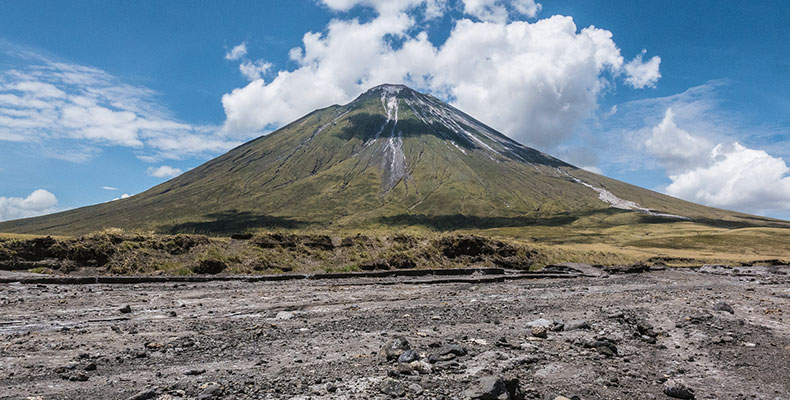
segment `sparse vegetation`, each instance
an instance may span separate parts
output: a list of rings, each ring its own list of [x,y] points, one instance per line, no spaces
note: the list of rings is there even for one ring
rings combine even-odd
[[[383,270],[417,268],[500,267],[512,269],[534,269],[559,262],[577,262],[613,265],[660,262],[672,266],[690,266],[708,263],[747,264],[757,260],[790,258],[790,231],[776,228],[757,228],[735,229],[700,227],[690,222],[673,226],[635,225],[628,229],[620,227],[579,231],[542,227],[523,230],[505,229],[461,232],[446,234],[425,231],[391,234],[380,232],[334,234],[317,232],[265,232],[237,239],[191,235],[169,235],[127,232],[119,230],[103,231],[75,238],[31,237],[5,237],[0,243],[0,269],[25,270],[40,273],[70,274],[78,270],[98,274],[157,274],[180,275],[203,274],[263,274]]]

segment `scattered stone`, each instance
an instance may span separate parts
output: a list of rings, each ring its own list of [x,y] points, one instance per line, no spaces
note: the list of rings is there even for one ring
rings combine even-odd
[[[636,324],[636,328],[638,332],[641,336],[648,336],[654,338],[658,336],[658,333],[654,331],[653,326],[645,322],[637,322]]]
[[[379,390],[383,393],[389,395],[393,397],[400,397],[405,394],[405,390],[403,384],[391,378],[385,378],[379,386]]]
[[[276,314],[275,319],[278,320],[289,320],[293,318],[294,317],[294,313],[289,311],[281,311]]]
[[[409,385],[409,391],[417,395],[418,395],[422,394],[424,390],[422,386],[418,384],[414,383],[414,384]]]
[[[536,326],[532,327],[531,332],[532,336],[540,338],[547,338],[548,336],[548,332],[546,327],[540,326]]]
[[[694,390],[685,385],[681,380],[669,380],[664,384],[663,393],[670,397],[687,400],[691,400],[695,399]]]
[[[590,348],[595,348],[599,353],[608,357],[612,357],[618,354],[617,348],[615,345],[614,340],[604,337],[600,337],[590,342],[585,343],[584,346]]]
[[[623,312],[621,311],[616,311],[607,315],[607,318],[612,319],[623,319],[625,316]]]
[[[591,329],[591,325],[586,321],[585,320],[582,320],[578,321],[573,321],[569,322],[564,326],[564,330],[568,331],[577,330],[587,330]]]
[[[389,342],[384,345],[378,353],[388,361],[397,360],[405,351],[410,349],[409,342],[405,338],[401,337],[395,337]]]
[[[728,303],[724,302],[717,302],[713,307],[714,310],[719,311],[728,312],[726,313],[734,314],[734,310],[733,309]]]
[[[464,392],[464,396],[471,399],[488,400],[520,400],[524,398],[519,386],[517,379],[506,380],[501,377],[493,376],[484,376],[478,380],[475,384]]]
[[[641,338],[644,341],[651,344],[655,344],[657,343],[657,339],[654,337],[646,335],[642,335]]]
[[[411,363],[411,362],[419,360],[420,356],[419,355],[415,350],[410,349],[405,351],[398,357],[398,362],[401,363]]]
[[[151,350],[160,350],[166,346],[162,343],[156,342],[148,342],[145,344],[145,348]]]
[[[212,400],[221,398],[223,390],[221,386],[217,384],[210,384],[198,395],[197,400]]]
[[[120,312],[124,314],[127,314],[132,312],[130,305],[125,305],[119,309]]]
[[[467,354],[466,348],[456,344],[445,344],[433,355],[437,356],[439,360],[447,360],[455,358],[457,356],[463,356]]]
[[[419,360],[409,363],[409,368],[413,371],[419,374],[429,374],[433,372],[433,367],[428,363],[424,361]]]
[[[541,318],[540,318],[527,323],[527,327],[530,328],[536,327],[538,326],[542,327],[547,328],[554,324],[554,321],[549,320]]]
[[[153,387],[151,388],[147,388],[140,391],[134,395],[128,398],[127,400],[149,400],[157,397],[159,388],[157,387]]]
[[[206,370],[204,369],[191,369],[184,372],[184,375],[191,376],[195,376],[200,375],[206,372]]]
[[[88,381],[89,379],[88,375],[83,372],[77,372],[68,376],[68,380],[71,381],[77,381],[81,382]]]
[[[88,371],[93,371],[97,370],[97,366],[95,363],[91,362],[89,363],[83,367],[83,370]]]

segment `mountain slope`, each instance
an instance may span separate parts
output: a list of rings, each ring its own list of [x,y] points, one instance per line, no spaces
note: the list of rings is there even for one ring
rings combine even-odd
[[[543,153],[521,145],[432,96],[422,94],[400,85],[382,85],[369,90],[350,103],[317,110],[267,136],[251,141],[176,178],[130,198],[41,217],[0,223],[0,232],[74,234],[112,227],[177,232],[231,233],[249,229],[304,228],[336,229],[383,228],[417,225],[435,229],[480,228],[537,224],[570,224],[588,215],[619,216],[612,220],[627,223],[645,220],[671,222],[690,220],[719,224],[767,225],[783,223],[693,204],[587,172]]]

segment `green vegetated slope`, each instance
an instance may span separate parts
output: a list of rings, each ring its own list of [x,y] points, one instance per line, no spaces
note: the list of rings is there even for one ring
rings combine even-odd
[[[371,89],[349,104],[317,110],[275,132],[252,141],[152,189],[129,198],[40,217],[0,223],[0,232],[75,235],[112,227],[168,233],[186,232],[224,235],[251,230],[313,230],[330,231],[423,229],[430,230],[493,230],[505,235],[520,235],[518,229],[550,236],[549,230],[579,232],[623,226],[690,224],[716,228],[789,227],[785,222],[701,206],[591,173],[515,142],[438,99],[398,85],[384,85]],[[653,210],[653,213],[615,208],[601,199],[603,190],[635,207]]]

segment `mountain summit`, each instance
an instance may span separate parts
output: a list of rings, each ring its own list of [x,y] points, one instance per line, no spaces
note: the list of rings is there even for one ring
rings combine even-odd
[[[516,142],[439,99],[399,85],[377,85],[346,105],[335,105],[315,111],[270,134],[247,143],[180,176],[130,198],[36,218],[0,223],[0,231],[75,234],[111,227],[117,227],[174,232],[230,233],[256,228],[270,229],[312,227],[327,229],[420,226],[437,229],[482,228],[536,224],[569,224],[583,217],[615,218],[626,212],[630,220],[647,218],[669,220],[739,218],[743,215],[696,205],[588,172]]]

